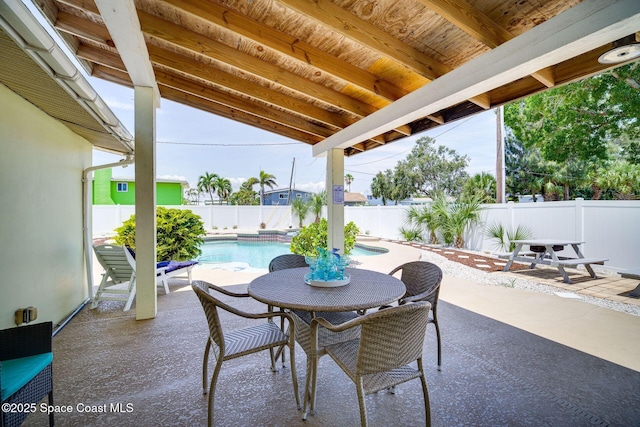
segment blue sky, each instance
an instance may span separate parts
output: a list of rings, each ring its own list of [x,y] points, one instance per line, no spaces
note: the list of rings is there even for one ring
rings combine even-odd
[[[296,166],[293,181],[296,188],[316,192],[321,191],[325,185],[326,158],[314,158],[309,145],[169,101],[163,100],[156,116],[157,129],[156,133],[157,147],[156,163],[157,177],[187,180],[192,188],[205,172],[215,173],[230,179],[235,190],[249,177],[258,176],[261,169],[276,176],[276,180],[279,188],[289,187],[293,158]],[[355,177],[350,190],[370,195],[370,182],[377,172],[391,169],[411,151],[416,139],[426,135],[436,139],[436,144],[446,146],[468,156],[469,160],[468,173],[472,175],[483,171],[495,175],[496,134],[495,115],[493,110],[401,140],[345,159],[345,172]],[[133,90],[128,88],[91,77],[86,77],[131,134],[134,130],[134,109]],[[29,8],[73,61],[77,62],[40,14],[30,2],[25,2]],[[94,149],[93,166],[118,161],[121,157]],[[113,176],[130,177],[134,176],[135,166],[114,169]]]
[[[247,178],[258,175],[261,169],[276,176],[278,187],[288,187],[291,174],[292,162],[295,157],[294,185],[298,189],[317,192],[324,188],[326,159],[313,157],[309,145],[169,101],[162,100],[156,116],[157,159],[156,164],[158,178],[184,179],[193,187],[205,172],[215,173],[230,179],[235,190]],[[354,178],[350,191],[370,194],[370,182],[377,172],[394,168],[398,161],[404,159],[414,145],[416,139],[426,135],[436,139],[436,144],[446,146],[470,157],[467,172],[471,175],[484,171],[495,175],[496,128],[494,111],[489,111],[372,150],[345,159],[345,173],[350,173]],[[132,135],[134,130],[133,90],[98,79],[89,78],[90,82]],[[93,165],[113,162],[121,158],[95,149]],[[135,167],[114,169],[114,177],[133,177]]]

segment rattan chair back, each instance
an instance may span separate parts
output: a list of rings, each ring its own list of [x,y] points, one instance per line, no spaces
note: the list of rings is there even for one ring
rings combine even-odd
[[[225,346],[224,333],[217,308],[223,303],[208,292],[208,283],[201,281],[194,281],[192,286],[203,308],[208,325],[211,340],[215,343],[214,348],[216,359],[220,357],[224,357],[225,351]]]
[[[286,312],[250,313],[242,311],[230,305],[211,295],[211,290],[230,296],[249,298],[249,293],[238,293],[211,284],[203,281],[194,281],[191,286],[201,303],[208,323],[209,333],[204,354],[202,376],[203,394],[207,394],[208,367],[209,351],[213,347],[215,355],[216,363],[209,387],[208,420],[208,426],[213,426],[215,389],[222,364],[226,360],[232,359],[265,350],[270,350],[271,368],[275,372],[275,360],[277,356],[275,350],[284,351],[285,347],[289,347],[292,380],[296,404],[300,408],[295,360],[295,342],[292,336],[295,330],[291,316]],[[218,309],[244,318],[257,320],[253,326],[224,333]],[[272,321],[273,317],[279,317],[288,321],[290,326],[290,335]]]
[[[420,302],[386,309],[366,315],[361,324],[360,343],[356,368],[356,374],[361,375],[388,371],[408,364],[421,358],[430,306],[427,302]]]
[[[403,264],[395,269],[388,274],[392,275],[400,271],[401,273],[401,278],[407,289],[405,295],[400,299],[399,303],[404,304],[409,302],[426,301],[430,303],[433,316],[429,319],[429,323],[433,323],[436,329],[437,344],[438,370],[441,370],[442,358],[442,352],[441,339],[438,318],[438,302],[441,282],[443,277],[442,270],[436,265],[432,263],[423,261],[414,261]]]
[[[308,265],[305,260],[304,256],[296,254],[285,254],[276,257],[272,259],[268,267],[270,272],[281,270],[294,268],[307,267]]]
[[[415,379],[420,379],[423,393],[426,426],[430,426],[430,407],[427,385],[422,362],[422,352],[430,308],[430,304],[424,300],[379,310],[338,326],[329,325],[324,319],[314,319],[311,324],[312,336],[316,336],[320,327],[324,327],[334,331],[347,331],[354,328],[361,328],[360,339],[333,344],[326,347],[326,351],[330,356],[355,384],[358,397],[362,427],[368,426],[365,395],[386,389],[391,389],[397,385]],[[305,395],[305,418],[310,401],[312,413],[315,396],[315,386],[309,396]],[[413,362],[416,362],[417,368],[413,367]]]
[[[410,297],[423,296],[419,299],[411,298],[411,301],[422,300],[428,301],[434,307],[437,303],[439,294],[439,290],[443,275],[442,270],[436,265],[432,263],[423,261],[414,261],[400,265],[388,274],[392,275],[399,271],[401,272],[400,280],[404,283],[407,289],[403,299]]]

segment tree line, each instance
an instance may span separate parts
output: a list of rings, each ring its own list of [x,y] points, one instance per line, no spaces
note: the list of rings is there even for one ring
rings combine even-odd
[[[640,61],[594,77],[559,87],[505,106],[505,134],[506,193],[510,200],[517,200],[521,196],[542,194],[545,200],[569,200],[579,197],[590,199],[638,199],[640,195]],[[421,137],[404,160],[398,162],[395,168],[378,172],[372,181],[371,192],[373,196],[382,199],[383,204],[396,203],[412,196],[435,198],[441,195],[454,199],[478,199],[483,203],[495,202],[496,186],[495,177],[485,172],[471,177],[464,171],[468,164],[468,157],[444,146],[436,146],[434,138]]]
[[[206,172],[198,178],[197,188],[188,189],[185,195],[187,203],[195,204],[199,204],[201,195],[208,196],[211,204],[214,204],[214,195],[218,196],[219,204],[244,205],[260,205],[264,204],[264,197],[265,187],[272,189],[277,185],[275,176],[260,169],[259,177],[251,177],[242,183],[238,191],[233,192],[231,181],[228,179],[213,173]],[[260,192],[256,192],[254,188],[257,184]]]

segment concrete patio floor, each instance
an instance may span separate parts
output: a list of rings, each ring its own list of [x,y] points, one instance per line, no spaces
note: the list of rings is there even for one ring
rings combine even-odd
[[[446,276],[442,285],[439,313],[443,342],[443,371],[437,371],[435,331],[429,326],[424,348],[425,368],[430,394],[433,426],[578,426],[597,425],[630,426],[640,424],[640,345],[637,340],[640,318],[571,299],[497,286],[490,286]],[[206,426],[207,402],[201,391],[201,365],[208,328],[201,307],[185,280],[171,280],[171,294],[158,296],[158,318],[146,321],[135,321],[135,307],[127,313],[121,311],[123,303],[101,302],[97,310],[83,309],[54,339],[54,393],[56,405],[70,405],[72,412],[56,414],[56,426]],[[358,404],[354,386],[329,357],[322,357],[319,368],[317,413],[304,422],[295,406],[289,368],[271,374],[267,352],[224,363],[216,394],[216,426],[359,426]],[[383,392],[366,397],[371,426],[425,425],[419,381],[399,385],[395,396]],[[380,241],[380,245],[394,245],[390,254],[362,258],[360,267],[387,272],[400,263],[420,258],[420,250]],[[193,277],[240,290],[257,274],[198,268]],[[130,404],[131,412],[79,413],[78,404],[100,407],[114,403]],[[298,346],[296,364],[301,388],[305,379],[305,354]],[[46,425],[46,415],[37,412],[28,418],[24,426]],[[244,310],[263,311],[266,306],[248,299],[238,304]],[[245,322],[234,318],[230,327],[241,327]]]

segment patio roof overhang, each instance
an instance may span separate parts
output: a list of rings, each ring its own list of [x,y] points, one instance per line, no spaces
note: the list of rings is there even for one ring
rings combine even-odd
[[[350,156],[568,82],[596,74],[617,65],[600,64],[597,59],[618,38],[640,31],[637,1],[547,0],[534,2],[442,0],[315,1],[293,0],[264,1],[140,0],[128,6],[129,15],[136,14],[141,36],[125,46],[121,41],[128,25],[114,24],[100,12],[107,3],[82,0],[41,0],[37,4],[91,75],[131,87],[151,70],[158,92],[165,98],[314,145],[314,155],[337,146]],[[622,25],[607,30],[591,15],[610,16]],[[131,67],[131,49],[149,59],[148,65]]]
[[[133,138],[79,71],[25,6],[19,3],[0,2],[0,83],[4,85],[54,118],[67,126],[70,130],[86,139],[96,147],[106,151],[129,155],[133,153]]]

